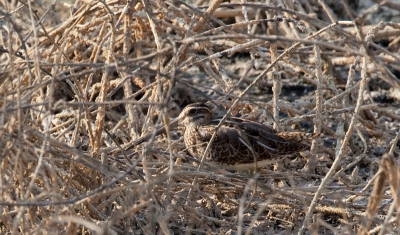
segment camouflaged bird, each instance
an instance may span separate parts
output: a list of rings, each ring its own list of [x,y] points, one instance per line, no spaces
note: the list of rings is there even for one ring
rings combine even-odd
[[[222,126],[217,130],[215,139],[211,143],[209,153],[205,154],[206,159],[209,164],[216,165],[228,170],[238,170],[259,168],[279,161],[291,154],[303,151],[309,147],[309,141],[319,136],[319,133],[289,132],[278,132],[268,126],[244,119],[231,117],[223,122]],[[185,107],[174,121],[170,123],[171,128],[177,125],[185,126],[184,139],[185,145],[191,155],[200,160],[216,129],[222,118],[216,116],[210,107],[202,103],[194,103]],[[148,140],[154,134],[152,133],[135,140],[126,150]],[[155,135],[165,132],[165,128],[163,127],[156,131]]]
[[[260,167],[280,161],[288,155],[305,150],[309,146],[306,142],[320,135],[316,133],[292,132],[277,132],[270,127],[248,120],[237,118],[231,118],[224,121],[222,125],[217,131],[216,136],[211,144],[209,153],[206,156],[206,160],[212,162],[216,163],[226,169],[230,169],[234,170]],[[208,106],[202,103],[195,103],[187,106],[183,109],[178,117],[173,123],[177,122],[181,125],[185,127],[184,136],[184,141],[190,155],[196,158],[201,158],[220,120]]]

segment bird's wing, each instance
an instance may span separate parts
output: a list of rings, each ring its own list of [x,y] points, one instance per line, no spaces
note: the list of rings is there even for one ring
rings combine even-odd
[[[291,132],[278,133],[271,127],[247,120],[236,118],[232,118],[231,120],[227,120],[221,128],[218,134],[222,137],[223,135],[225,141],[229,140],[235,147],[239,148],[245,146],[254,149],[256,152],[263,153],[267,150],[270,155],[282,155],[289,154],[301,151],[308,147],[308,145],[300,142],[303,140],[311,138],[312,134],[303,133],[300,135],[298,131],[291,134]],[[219,122],[221,119],[215,119],[214,122]]]

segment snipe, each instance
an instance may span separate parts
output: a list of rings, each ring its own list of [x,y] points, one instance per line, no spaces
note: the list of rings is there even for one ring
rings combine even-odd
[[[223,124],[217,131],[216,136],[211,144],[209,153],[205,155],[207,161],[219,165],[226,169],[237,170],[260,167],[277,162],[281,160],[288,155],[305,150],[309,146],[306,142],[320,135],[315,133],[293,132],[277,132],[268,126],[247,120],[238,118],[230,118],[229,120],[225,120]],[[217,125],[221,121],[207,105],[200,103],[195,103],[187,106],[183,109],[178,117],[171,124],[171,126],[178,124],[185,127],[184,136],[184,141],[189,153],[196,158],[201,158],[214,132]],[[135,141],[134,145],[144,142],[149,137],[145,136]],[[158,133],[163,132],[159,128]]]

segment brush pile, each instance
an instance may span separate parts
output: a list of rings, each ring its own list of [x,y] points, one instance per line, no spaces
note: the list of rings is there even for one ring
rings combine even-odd
[[[400,6],[392,1],[376,1],[367,5],[348,5],[339,1],[230,1],[207,0],[187,1],[172,0],[120,1],[80,1],[69,10],[57,2],[46,5],[0,3],[0,173],[0,234],[304,234],[386,234],[398,231],[400,203],[398,199],[400,184],[398,168],[400,115],[400,24],[382,20],[399,14]],[[281,162],[253,172],[234,172],[214,171],[188,155],[182,139],[182,129],[171,130],[167,135],[153,136],[150,140],[125,151],[135,140],[176,117],[182,108],[193,102],[207,102],[221,112],[267,124],[280,131],[298,131],[323,133],[312,144],[310,150],[290,157]],[[386,15],[382,16],[378,9],[384,9]]]

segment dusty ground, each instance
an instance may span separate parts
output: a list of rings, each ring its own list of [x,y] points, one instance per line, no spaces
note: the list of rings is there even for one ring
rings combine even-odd
[[[399,184],[398,169],[400,114],[400,28],[399,19],[400,5],[395,1],[363,1],[345,6],[339,1],[272,1],[251,3],[244,1],[186,1],[120,1],[64,3],[35,1],[30,5],[6,1],[0,4],[1,163],[0,234],[308,234],[398,234]],[[282,131],[321,132],[321,136],[312,143],[310,150],[290,156],[282,162],[251,172],[224,172],[204,166],[198,168],[198,160],[189,156],[185,149],[181,129],[173,130],[168,135],[159,135],[126,151],[121,151],[138,139],[179,114],[182,108],[192,102],[206,102],[217,107],[218,111],[264,123]]]

